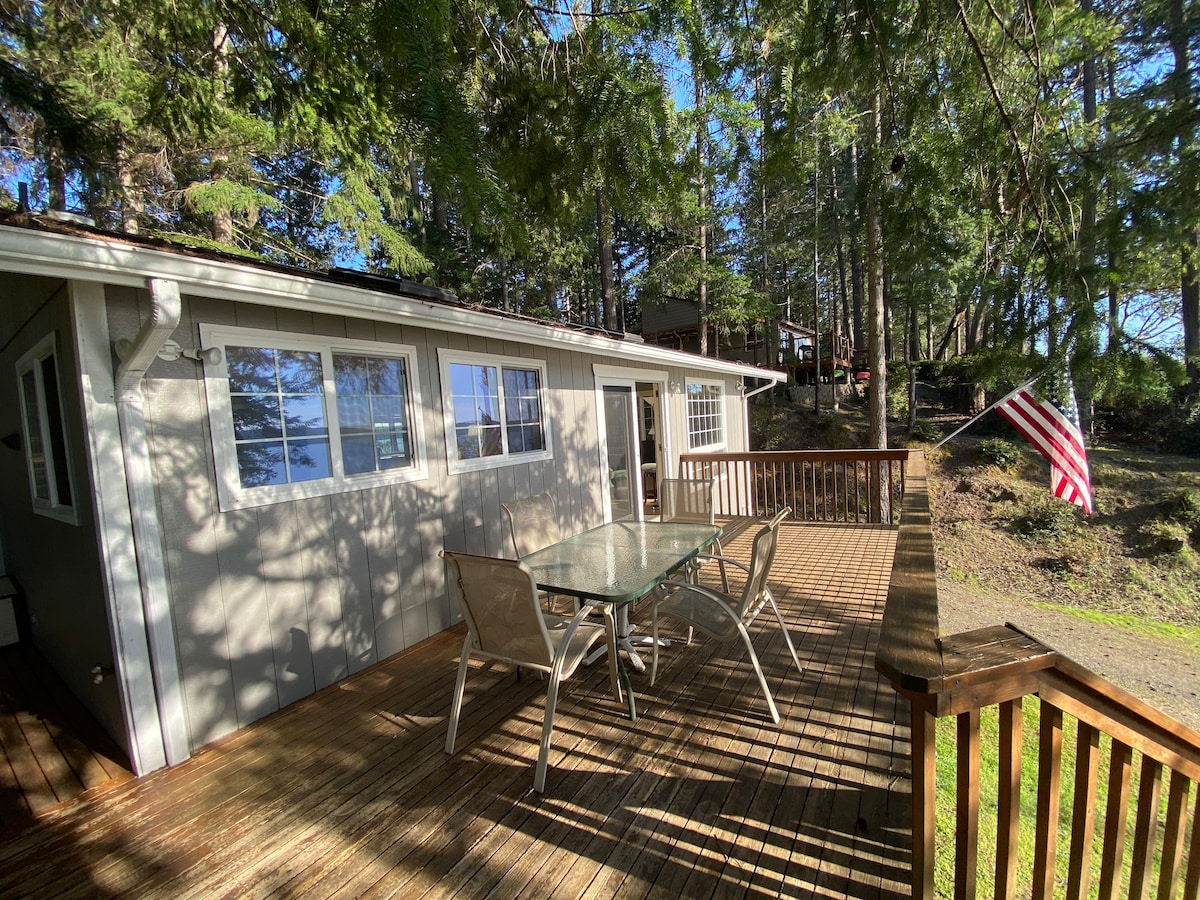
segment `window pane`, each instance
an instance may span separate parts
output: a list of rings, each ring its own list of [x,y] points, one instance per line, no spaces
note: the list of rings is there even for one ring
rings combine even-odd
[[[340,436],[345,474],[358,474],[410,466],[413,462],[408,439],[408,403],[404,359],[365,356],[347,357],[335,354],[335,369],[340,373],[337,381]]]
[[[244,488],[327,477],[332,475],[328,442],[321,355],[319,351],[280,350],[269,348],[227,347],[230,400],[240,479]]]
[[[288,456],[290,480],[296,482],[330,477],[331,471],[329,444],[327,439],[307,439],[288,442]]]
[[[360,434],[348,435],[343,431],[341,437],[341,448],[345,473],[351,475],[375,471],[376,465],[374,443],[371,434]]]
[[[55,356],[52,354],[42,360],[41,367],[47,431],[49,435],[51,456],[56,495],[55,501],[58,506],[73,506],[73,499],[71,490],[67,454],[67,447],[60,398]]]
[[[724,442],[721,413],[721,386],[715,385],[688,383],[687,389],[686,407],[689,449],[722,444]]]
[[[238,468],[242,487],[246,488],[287,483],[286,468],[284,464],[284,446],[282,441],[271,442],[242,444],[237,447]]]
[[[503,454],[499,414],[499,393],[496,367],[451,363],[449,369],[458,459],[470,459]]]
[[[33,479],[34,496],[39,499],[50,500],[49,478],[41,425],[41,409],[38,401],[36,375],[32,369],[22,373],[21,382],[26,417],[25,430],[27,441],[27,452]]]
[[[240,441],[282,437],[283,431],[280,416],[279,397],[258,395],[256,396],[231,396],[231,404],[235,439]]]
[[[370,431],[371,425],[370,400],[364,396],[351,396],[339,394],[337,402],[339,426],[343,435],[349,432]]]
[[[312,351],[277,350],[280,385],[281,390],[285,393],[300,393],[319,394],[323,392],[323,376],[321,364],[320,353]]]
[[[323,396],[284,396],[283,401],[283,418],[285,430],[288,437],[324,435],[326,431]]]
[[[399,396],[403,390],[403,362],[396,359],[380,359],[372,358],[370,362],[370,392],[375,395],[382,395]]]
[[[348,395],[365,395],[367,391],[367,361],[365,357],[354,356],[334,355],[335,388],[339,396]]]
[[[279,389],[276,380],[274,351],[268,348],[253,348],[229,346],[226,349],[230,393],[256,393],[275,392]]]

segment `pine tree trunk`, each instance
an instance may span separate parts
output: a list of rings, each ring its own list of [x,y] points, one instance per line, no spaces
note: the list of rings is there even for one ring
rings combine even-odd
[[[617,311],[614,296],[613,255],[613,235],[612,214],[602,185],[598,185],[595,190],[595,201],[601,309],[604,328],[610,331],[618,331]]]
[[[883,247],[879,168],[876,158],[881,141],[881,99],[878,86],[872,94],[870,114],[871,159],[870,178],[866,204],[866,238],[867,262],[866,281],[868,306],[867,311],[867,338],[870,378],[868,395],[869,447],[887,449],[886,412],[886,380]]]
[[[1177,175],[1179,181],[1180,221],[1184,223],[1181,238],[1181,297],[1184,350],[1192,397],[1200,395],[1200,254],[1200,227],[1197,223],[1197,192],[1200,188],[1200,161],[1197,157],[1196,124],[1186,119],[1178,138]],[[1169,78],[1173,102],[1180,113],[1194,106],[1189,40],[1183,0],[1170,0],[1169,12],[1170,42],[1174,60],[1174,69]]]
[[[852,142],[847,151],[847,202],[846,206],[849,218],[853,328],[853,342],[856,349],[861,350],[866,348],[864,316],[864,271],[861,248],[858,202],[858,153],[857,142]]]
[[[698,66],[694,66],[695,90],[695,108],[698,116],[696,131],[697,163],[697,203],[700,219],[698,227],[698,240],[700,268],[697,287],[697,309],[699,336],[699,350],[701,357],[709,354],[708,340],[708,304],[706,271],[708,255],[708,246],[706,179],[707,154],[706,139],[707,124],[704,112],[704,97],[703,78]]]

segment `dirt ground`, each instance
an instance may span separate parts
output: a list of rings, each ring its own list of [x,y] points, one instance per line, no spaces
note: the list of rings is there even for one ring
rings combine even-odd
[[[940,627],[944,636],[1004,622],[1012,624],[1193,729],[1200,732],[1200,657],[1180,640],[1167,636],[1143,636],[1117,626],[1088,621],[1069,613],[1039,607],[1013,595],[973,586],[969,589],[944,574],[939,576]]]
[[[1200,588],[1179,588],[1179,573],[1163,586],[1130,577],[1136,561],[1143,578],[1155,569],[1129,548],[1127,535],[1133,526],[1126,510],[1135,504],[1117,488],[1118,474],[1133,464],[1125,456],[1096,449],[1093,456],[1093,479],[1099,514],[1055,537],[1029,539],[1016,537],[1007,523],[1013,510],[1048,496],[1042,462],[1033,457],[1022,472],[1008,473],[973,464],[970,438],[932,466],[931,488],[937,549],[941,632],[946,635],[1008,622],[1194,729],[1200,732],[1200,656],[1193,643],[1164,629],[1157,634],[1153,622],[1195,625]],[[1092,611],[1113,616],[1131,615],[1149,626],[1136,629],[1083,617]],[[1161,459],[1153,485],[1132,487],[1153,494],[1161,481],[1178,484],[1182,479],[1163,478]]]

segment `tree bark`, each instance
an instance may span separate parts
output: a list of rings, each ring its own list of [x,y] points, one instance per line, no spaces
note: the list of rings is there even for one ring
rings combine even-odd
[[[696,138],[697,160],[697,205],[700,219],[698,225],[699,273],[697,287],[697,312],[699,335],[699,351],[701,356],[708,356],[708,304],[706,271],[708,256],[707,198],[706,193],[707,139],[707,123],[704,111],[704,90],[702,73],[698,64],[693,65],[695,105],[697,115]]]
[[[612,214],[602,184],[595,188],[595,197],[601,309],[604,328],[610,331],[617,331],[619,326],[615,301],[613,266],[613,235]]]
[[[1179,180],[1180,220],[1183,224],[1181,238],[1181,296],[1184,351],[1192,397],[1200,395],[1200,254],[1200,227],[1197,223],[1197,192],[1200,188],[1198,173],[1196,126],[1188,116],[1184,118],[1185,124],[1177,140],[1177,176]],[[1194,108],[1189,38],[1185,17],[1184,0],[1171,0],[1169,8],[1169,39],[1174,59],[1174,69],[1169,77],[1172,99],[1180,112]]]
[[[847,208],[849,215],[850,232],[851,278],[853,325],[853,340],[855,348],[861,351],[866,348],[864,321],[864,270],[859,238],[860,232],[858,202],[858,150],[856,141],[852,141],[847,151]]]
[[[869,446],[878,449],[887,449],[886,410],[887,383],[886,378],[884,295],[884,274],[881,206],[881,180],[878,176],[878,151],[881,141],[881,105],[880,88],[876,87],[871,96],[870,118],[872,163],[866,204],[867,270],[866,286],[868,294],[867,325],[867,339],[870,376],[868,396]]]

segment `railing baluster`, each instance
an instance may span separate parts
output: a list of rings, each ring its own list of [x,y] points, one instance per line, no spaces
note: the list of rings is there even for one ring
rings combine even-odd
[[[932,897],[934,893],[936,782],[936,722],[930,698],[912,697],[910,730],[912,746],[912,806],[913,852],[911,883],[914,897]]]
[[[1090,859],[1094,835],[1095,815],[1095,800],[1099,774],[1099,730],[1079,720],[1077,733],[1075,787],[1074,791],[1071,840],[1068,873],[1067,897],[1081,900],[1087,896],[1090,888]]]
[[[1022,698],[1000,703],[997,843],[995,880],[997,897],[1008,897],[1015,893],[1017,869],[1017,847],[1020,818],[1021,760],[1023,735]]]
[[[1118,894],[1117,881],[1124,853],[1127,815],[1129,797],[1132,751],[1130,747],[1114,739],[1112,743],[1110,758],[1110,769],[1105,821],[1105,830],[1099,894],[1100,900],[1117,900]]]
[[[980,723],[980,710],[975,708],[957,716],[957,733],[958,737],[955,877],[955,900],[975,900],[977,880],[979,806],[979,782],[981,755],[979,735]]]
[[[1159,866],[1159,878],[1156,900],[1173,900],[1177,895],[1179,887],[1180,864],[1186,828],[1185,817],[1187,802],[1191,787],[1191,780],[1181,773],[1172,771],[1168,793],[1168,800],[1161,859]]]
[[[1137,805],[1132,867],[1129,891],[1129,898],[1143,898],[1147,896],[1151,869],[1155,848],[1161,790],[1162,765],[1143,753]]]
[[[1187,868],[1183,894],[1183,900],[1200,900],[1200,788],[1198,788],[1192,816],[1192,834]]]
[[[1061,751],[1062,747],[1062,710],[1043,699],[1040,705],[1039,726],[1038,789],[1033,884],[1033,899],[1051,898],[1053,894],[1060,800]]]

